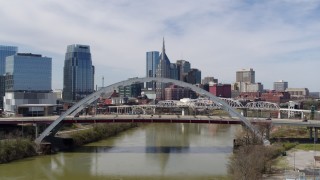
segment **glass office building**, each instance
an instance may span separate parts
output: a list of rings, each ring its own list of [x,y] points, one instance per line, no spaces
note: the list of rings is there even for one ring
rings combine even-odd
[[[146,53],[146,77],[156,77],[156,72],[159,62],[160,58],[159,57],[159,52],[157,51],[151,51]],[[146,84],[146,88],[150,88],[155,89],[156,87],[155,83],[153,82],[147,82]]]
[[[92,62],[90,50],[90,46],[84,45],[75,44],[67,46],[67,51],[65,57],[64,71],[63,94],[63,100],[68,101],[77,101],[94,92],[94,66],[92,66]]]
[[[179,78],[178,80],[182,81],[186,81],[185,78],[187,76],[191,69],[191,65],[190,62],[189,62],[185,60],[177,60],[176,64],[177,64]]]
[[[3,96],[5,96],[5,75],[4,77],[5,71],[5,65],[6,57],[8,56],[15,55],[17,53],[18,49],[17,47],[11,46],[6,46],[0,45],[0,109],[4,108],[3,107]]]
[[[17,53],[18,49],[17,47],[11,46],[6,46],[0,45],[0,75],[6,74],[5,73],[5,65],[6,57],[8,56],[15,55]]]
[[[31,92],[29,91],[38,92],[48,92],[52,91],[51,87],[52,77],[52,59],[48,57],[42,57],[41,55],[28,53],[19,53],[16,55],[8,56],[6,59],[6,69],[5,86],[6,92],[26,92],[24,91]]]

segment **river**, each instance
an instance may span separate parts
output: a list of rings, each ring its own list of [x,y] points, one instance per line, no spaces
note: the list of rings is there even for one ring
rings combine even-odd
[[[242,128],[238,125],[193,124],[149,124],[122,133],[117,136],[86,145],[69,152],[62,152],[52,155],[34,157],[16,161],[6,164],[0,164],[0,179],[18,180],[23,179],[63,179],[67,180],[74,179],[136,179],[212,179],[215,177],[225,176],[227,173],[227,166],[228,158],[232,152],[232,146],[235,133]]]

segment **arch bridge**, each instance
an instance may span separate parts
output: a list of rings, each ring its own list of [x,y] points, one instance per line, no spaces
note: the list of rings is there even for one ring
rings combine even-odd
[[[254,126],[243,116],[235,109],[231,106],[225,101],[202,89],[191,84],[185,82],[172,79],[164,78],[148,77],[143,78],[134,78],[123,81],[104,87],[97,91],[89,95],[75,104],[59,117],[44,130],[39,137],[36,138],[35,143],[39,145],[47,137],[54,136],[58,132],[61,125],[62,120],[69,115],[74,116],[82,110],[87,106],[96,101],[99,97],[103,95],[107,92],[112,92],[116,88],[120,86],[126,86],[137,83],[150,82],[167,83],[171,83],[177,85],[181,87],[188,88],[201,95],[208,97],[212,101],[219,106],[233,117],[238,117],[248,129],[252,131],[256,136],[263,140],[263,144],[269,144],[269,141],[263,136],[261,134],[258,129]]]

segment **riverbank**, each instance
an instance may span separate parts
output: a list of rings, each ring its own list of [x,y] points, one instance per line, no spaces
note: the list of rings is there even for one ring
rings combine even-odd
[[[293,178],[297,178],[298,176],[302,176],[308,179],[313,179],[313,174],[314,176],[313,170],[315,166],[314,156],[319,156],[320,145],[318,143],[314,143],[313,139],[310,139],[308,129],[303,127],[291,127],[284,126],[273,129],[271,136],[273,142],[280,142],[284,143],[293,144],[294,146],[288,150],[286,152],[283,156],[278,156],[274,161],[272,168],[272,173],[266,175],[265,180],[278,179],[284,179],[289,177]]]
[[[93,128],[86,129],[81,131],[76,131],[69,133],[69,137],[73,139],[74,146],[80,146],[89,143],[93,142],[106,138],[117,135],[119,133],[138,126],[138,124],[136,123],[119,123],[115,124],[97,124],[93,126]]]
[[[36,151],[35,146],[32,140],[23,138],[18,138],[14,139],[9,139],[1,140],[0,143],[0,164],[3,163],[7,163],[11,161],[20,159],[37,155]]]
[[[74,130],[69,132],[63,133],[63,136],[73,138],[73,143],[72,147],[80,146],[88,143],[93,142],[116,135],[119,133],[138,126],[136,123],[122,123],[120,124],[99,124],[95,125],[91,128],[81,129],[78,131]],[[16,138],[12,138],[3,140],[0,140],[0,164],[10,162],[16,160],[34,156],[38,155],[36,150],[36,146],[33,141],[33,140],[25,138]]]

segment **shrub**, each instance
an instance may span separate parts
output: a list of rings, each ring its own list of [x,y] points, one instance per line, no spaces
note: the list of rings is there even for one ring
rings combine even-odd
[[[34,143],[29,139],[19,138],[15,139],[11,139],[1,140],[0,143],[0,163],[4,163],[19,159],[36,155],[36,151]]]
[[[120,124],[98,124],[96,125],[91,129],[84,130],[75,132],[76,133],[71,134],[71,138],[74,140],[74,144],[77,146],[78,146],[106,138],[112,136],[113,136],[125,130],[135,127],[137,127],[137,124],[133,123],[122,123]]]

